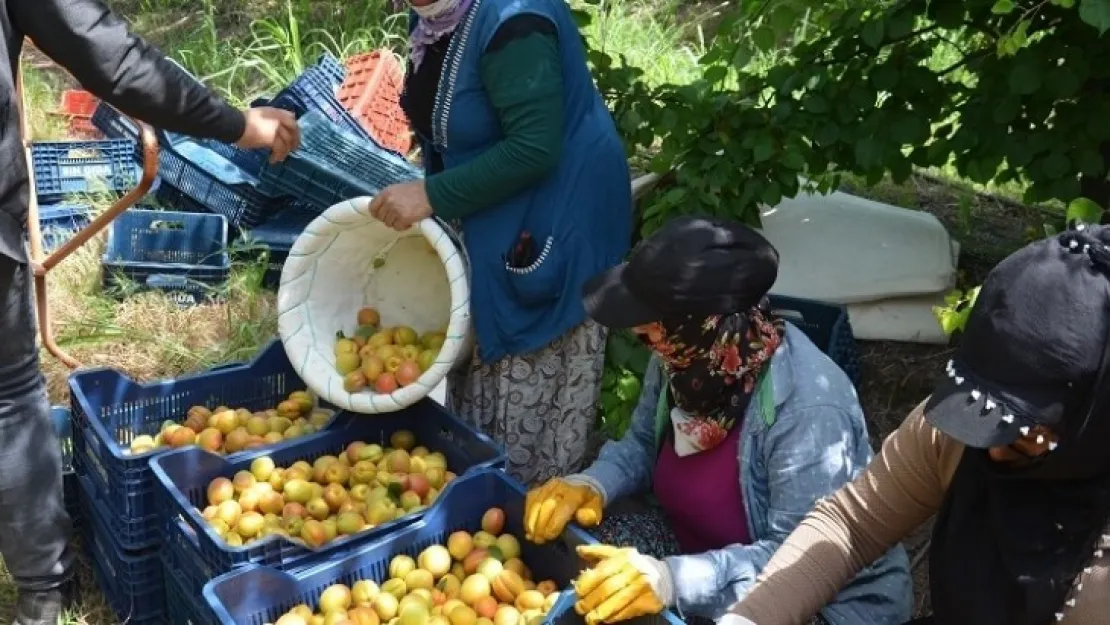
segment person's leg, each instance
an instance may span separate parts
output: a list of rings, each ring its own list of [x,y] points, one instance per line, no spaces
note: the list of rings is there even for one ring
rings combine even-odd
[[[448,393],[448,402],[459,417],[475,425],[507,448],[509,473],[529,487],[537,485],[553,477],[565,475],[581,470],[589,450],[590,435],[595,429],[601,378],[604,362],[606,329],[588,320],[536,352],[504,358],[494,363],[484,364],[475,361],[463,371],[452,376]]]
[[[0,336],[5,337],[0,343],[0,554],[16,585],[19,593],[13,625],[56,625],[73,573],[73,557],[68,546],[72,525],[64,507],[60,444],[52,422],[43,379],[39,371],[29,271],[26,266],[0,255]]]

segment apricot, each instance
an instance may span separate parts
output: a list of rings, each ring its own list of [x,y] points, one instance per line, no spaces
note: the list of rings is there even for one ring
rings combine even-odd
[[[403,387],[413,384],[421,376],[421,370],[419,366],[414,360],[408,359],[401,362],[398,366],[395,372],[395,377],[399,385]]]
[[[485,596],[476,601],[473,607],[476,613],[481,617],[491,619],[495,616],[498,606],[498,600],[491,596]]]
[[[380,375],[375,381],[374,387],[376,392],[383,394],[388,394],[394,392],[399,387],[396,379],[393,373],[385,372]]]
[[[495,507],[486,511],[481,520],[481,524],[482,530],[496,536],[500,535],[504,528],[505,520],[505,514],[503,510]]]
[[[471,535],[464,531],[456,531],[449,536],[447,542],[447,549],[453,559],[461,561],[465,559],[473,549],[473,543]]]

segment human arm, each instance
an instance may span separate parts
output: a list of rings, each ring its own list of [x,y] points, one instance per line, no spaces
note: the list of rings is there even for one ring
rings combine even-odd
[[[604,505],[623,497],[647,491],[650,487],[657,456],[655,441],[656,414],[661,392],[666,382],[659,359],[653,354],[646,367],[642,390],[637,404],[633,411],[629,427],[622,439],[608,441],[602,448],[596,461],[581,473],[567,477],[573,481],[580,481],[589,485],[601,494]]]
[[[203,138],[213,138],[229,143],[237,142],[243,137],[247,124],[243,113],[224,102],[170,61],[158,50],[130,32],[126,24],[99,0],[12,0],[7,5],[13,25],[32,39],[40,50],[71,73],[90,92],[130,115],[163,129]]]
[[[791,625],[806,621],[832,600],[852,578],[937,511],[962,448],[926,423],[918,406],[884,443],[880,453],[856,479],[817,504],[762,568],[754,584],[745,588],[746,594],[729,611],[761,625]]]
[[[533,15],[520,15],[506,21],[494,36],[479,62],[483,86],[500,122],[502,138],[477,158],[428,177],[425,186],[430,205],[436,215],[446,219],[460,218],[503,201],[541,180],[557,166],[562,151],[564,121],[562,69],[555,28],[549,20]]]

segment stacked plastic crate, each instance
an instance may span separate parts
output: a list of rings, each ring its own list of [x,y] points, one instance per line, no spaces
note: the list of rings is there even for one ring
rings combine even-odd
[[[396,413],[351,419],[346,426],[292,440],[276,446],[222,459],[195,448],[180,449],[154,458],[150,464],[157,481],[158,509],[163,515],[165,541],[162,551],[171,619],[174,624],[208,625],[218,622],[211,608],[200,599],[205,584],[214,577],[251,565],[262,565],[285,571],[301,571],[319,565],[322,561],[384,538],[417,521],[426,513],[418,511],[354,534],[340,536],[318,548],[309,547],[299,538],[291,539],[287,534],[275,533],[243,546],[231,546],[201,512],[210,505],[209,484],[218,477],[232,478],[242,471],[250,471],[255,459],[268,456],[278,467],[290,467],[295,461],[315,462],[319,457],[344,455],[353,442],[382,443],[401,430],[411,431],[421,446],[444,454],[448,470],[456,472],[463,481],[469,472],[504,468],[504,450],[487,437],[450,414],[440,405],[428,399]]]
[[[83,543],[102,592],[120,621],[138,625],[162,623],[167,616],[162,556],[164,544],[164,515],[159,512],[150,460],[167,452],[166,448],[131,452],[131,442],[141,436],[156,436],[166,421],[181,423],[192,405],[212,407],[222,404],[252,411],[271,409],[293,392],[306,388],[289,362],[279,341],[275,341],[249,363],[228,365],[203,373],[172,380],[140,383],[113,369],[84,369],[70,376],[72,419],[72,458],[79,485]],[[346,417],[340,412],[324,429],[343,429]]]

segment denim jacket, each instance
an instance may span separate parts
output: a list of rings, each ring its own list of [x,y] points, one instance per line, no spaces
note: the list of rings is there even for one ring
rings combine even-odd
[[[853,387],[846,375],[797,328],[788,323],[784,340],[773,357],[765,381],[771,387],[754,395],[743,422],[738,451],[741,469],[739,479],[752,543],[703,553],[666,558],[676,589],[675,607],[681,612],[717,619],[734,603],[743,598],[778,547],[817,502],[860,474],[872,457],[863,413]],[[643,389],[628,432],[621,440],[606,443],[597,461],[579,476],[599,490],[607,503],[626,496],[649,493],[658,451],[656,431],[660,394],[665,382],[660,364],[654,355],[649,363]],[[821,613],[833,625],[902,625],[911,615],[912,591],[908,560],[904,548],[899,544],[857,576]],[[773,402],[774,411],[764,410],[764,402]]]

